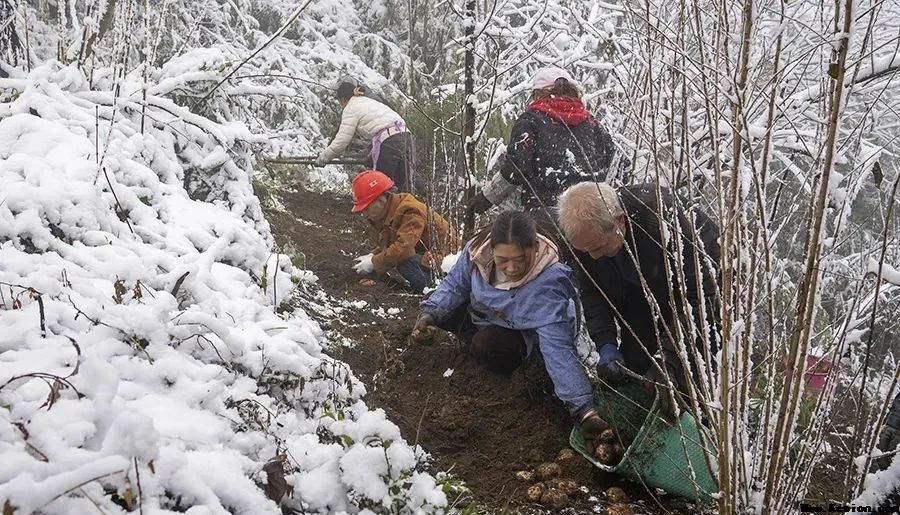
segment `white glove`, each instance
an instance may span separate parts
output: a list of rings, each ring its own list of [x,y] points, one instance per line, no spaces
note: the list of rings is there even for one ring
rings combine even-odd
[[[315,164],[319,166],[323,166],[327,164],[329,160],[327,156],[325,151],[321,151],[323,152],[319,153],[315,161]]]
[[[363,256],[361,256],[355,259],[356,262],[353,266],[353,268],[358,274],[363,275],[372,273],[374,270],[374,266],[372,262],[373,254],[371,253]]]

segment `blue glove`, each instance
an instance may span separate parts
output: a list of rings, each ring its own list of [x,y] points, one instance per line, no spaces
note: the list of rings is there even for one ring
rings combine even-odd
[[[615,384],[621,381],[624,376],[622,369],[624,361],[624,357],[619,350],[615,343],[607,343],[600,346],[599,351],[599,361],[597,367],[597,373],[599,378],[603,381],[609,384]]]

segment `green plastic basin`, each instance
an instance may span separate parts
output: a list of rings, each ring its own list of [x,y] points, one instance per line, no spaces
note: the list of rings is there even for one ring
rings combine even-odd
[[[654,395],[643,389],[640,385],[629,383],[615,389],[598,389],[596,396],[597,405],[602,416],[615,427],[620,438],[631,443],[626,449],[622,460],[614,466],[605,465],[594,458],[592,450],[587,448],[579,427],[574,427],[570,435],[570,443],[573,448],[596,466],[606,471],[616,473],[647,487],[659,488],[670,494],[681,496],[696,501],[707,501],[718,490],[717,481],[708,464],[716,462],[709,430],[697,424],[696,419],[689,413],[682,413],[678,424],[674,425],[659,416],[658,402]]]

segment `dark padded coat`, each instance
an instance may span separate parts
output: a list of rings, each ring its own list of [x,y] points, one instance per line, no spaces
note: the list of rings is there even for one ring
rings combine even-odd
[[[580,99],[563,97],[541,99],[533,102],[514,124],[507,149],[506,160],[499,173],[510,183],[521,187],[524,209],[530,211],[555,206],[558,196],[568,187],[583,181],[602,181],[606,177],[615,149],[612,138],[587,111]]]

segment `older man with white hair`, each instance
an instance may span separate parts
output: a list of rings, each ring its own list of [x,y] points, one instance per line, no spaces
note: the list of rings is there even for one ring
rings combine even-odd
[[[672,338],[679,334],[711,342],[707,352],[690,353],[694,377],[702,370],[712,373],[718,337],[716,330],[719,258],[718,227],[706,214],[697,209],[686,212],[678,207],[668,190],[653,184],[632,185],[615,189],[603,182],[581,182],[567,189],[558,200],[559,224],[575,251],[574,268],[578,275],[587,328],[600,353],[598,372],[601,379],[614,384],[623,378],[622,366],[665,385],[662,368],[679,389],[685,387],[682,361],[676,354]],[[659,368],[652,365],[651,359],[656,359]]]

